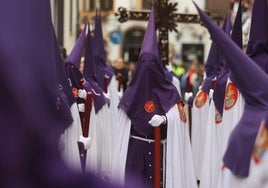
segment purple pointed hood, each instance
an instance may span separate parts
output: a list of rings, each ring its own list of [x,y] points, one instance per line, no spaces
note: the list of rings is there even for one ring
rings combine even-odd
[[[1,22],[2,28],[0,32],[1,44],[0,61],[5,63],[1,63],[1,82],[5,81],[7,83],[2,83],[4,90],[11,92],[8,98],[16,104],[11,109],[15,110],[14,118],[31,120],[30,127],[40,130],[37,126],[44,126],[45,134],[49,132],[49,128],[53,126],[58,127],[56,133],[60,130],[63,131],[72,121],[72,119],[68,105],[61,96],[58,85],[54,52],[54,35],[50,12],[50,2],[44,0],[36,2],[31,0],[26,2],[14,1],[1,1]],[[14,11],[14,17],[2,18],[10,12],[12,7]],[[6,113],[3,107],[0,113]],[[17,122],[19,125],[24,123]],[[1,104],[7,104],[5,101]],[[13,6],[14,2],[17,6]],[[36,18],[32,15],[36,14]],[[6,105],[0,105],[4,107]]]
[[[216,108],[221,115],[222,115],[223,111],[225,92],[225,91],[228,78],[229,76],[231,80],[235,82],[234,79],[234,78],[230,72],[229,73],[229,68],[227,68],[226,61],[222,53],[220,53],[220,61],[224,62],[224,70],[221,71],[221,74],[218,75],[217,80],[215,87],[214,93],[213,94],[213,98],[215,105]],[[242,49],[242,22],[241,3],[240,1],[236,16],[234,24],[231,35],[231,37],[236,44]],[[229,29],[225,30],[223,26],[223,29],[227,35],[231,32],[230,31]],[[230,14],[228,14],[227,20],[231,20],[230,19]],[[230,23],[231,25],[230,21],[228,21]],[[230,24],[225,24],[228,25]]]
[[[9,145],[1,149],[0,171],[1,177],[6,181],[1,181],[0,187],[41,187],[45,185],[50,185],[56,187],[60,186],[59,181],[67,175],[71,171],[65,172],[61,170],[66,169],[60,159],[57,145],[59,137],[72,121],[72,117],[68,105],[62,100],[57,82],[53,40],[53,32],[50,8],[50,1],[44,0],[37,0],[19,1],[12,0],[10,1],[1,1],[0,12],[0,19],[1,25],[0,36],[1,40],[0,47],[0,86],[2,90],[0,101],[0,119],[1,123],[0,130],[0,142]],[[12,12],[12,16],[6,16]]]
[[[242,40],[243,42],[242,37],[242,7],[241,0],[239,1],[239,5],[237,11],[236,16],[233,27],[231,35],[232,40],[242,49],[243,45]]]
[[[92,38],[90,34],[90,26],[88,26],[88,34],[86,40],[86,47],[85,56],[84,69],[83,74],[86,80],[92,80],[97,81],[96,72],[96,67],[94,55],[93,50],[93,43]]]
[[[202,10],[195,4],[198,10],[200,16],[204,24],[208,29],[213,40],[221,50],[224,55],[236,81],[235,85],[238,87],[246,102],[244,111],[241,119],[232,132],[230,136],[227,149],[223,159],[226,166],[236,175],[242,177],[248,176],[251,156],[258,130],[261,122],[267,113],[268,103],[268,87],[264,87],[268,84],[268,77],[263,70],[259,67],[248,57],[242,51],[225,33],[220,30]],[[243,66],[240,65],[236,62],[243,62]]]
[[[104,97],[102,88],[99,85],[97,81],[95,69],[95,61],[93,53],[92,38],[90,34],[90,27],[88,27],[88,35],[86,41],[86,49],[85,58],[84,69],[83,74],[86,81],[87,82],[84,87],[88,92],[92,92],[94,101],[95,112],[98,113],[98,112],[108,101],[107,102],[105,97]]]
[[[82,89],[81,86],[81,81],[80,81],[83,77],[82,73],[79,70],[81,57],[85,42],[86,35],[86,31],[88,23],[86,23],[81,33],[80,34],[78,39],[70,55],[67,57],[65,65],[65,72],[68,79],[73,88]]]
[[[227,35],[231,35],[231,32],[233,27],[231,21],[231,12],[229,12],[226,17],[224,21],[224,23],[222,27],[222,29]]]
[[[70,84],[66,76],[64,69],[64,64],[61,58],[60,53],[58,42],[56,36],[54,29],[53,28],[54,40],[54,48],[55,60],[56,64],[57,78],[60,90],[62,93],[62,95],[65,95],[66,99],[68,102],[69,106],[72,106],[73,103],[75,103],[75,99],[72,91],[71,88]]]
[[[217,47],[214,42],[212,42],[208,57],[206,62],[205,67],[206,76],[209,77],[214,77],[216,76],[218,72],[218,68],[216,63],[215,62],[219,61],[219,51]]]
[[[154,16],[155,16],[154,10],[154,6],[151,11],[150,19],[149,20],[142,45],[140,55],[141,57],[144,54],[150,54],[158,59],[160,59],[159,56],[158,46],[157,42],[156,31],[155,24],[155,20]]]
[[[103,188],[106,187],[119,187],[111,185],[92,174],[82,174],[79,172],[74,172],[66,166],[59,151],[59,137],[71,122],[69,118],[72,114],[63,111],[64,105],[59,94],[58,83],[56,75],[54,40],[50,8],[50,1],[46,0],[29,0],[25,1],[17,0],[8,0],[0,2],[0,21],[1,25],[0,34],[0,86],[2,90],[0,101],[0,142],[8,146],[1,148],[0,161],[0,172],[2,180],[0,183],[0,187],[10,188],[25,187],[36,187],[40,188],[49,187],[80,187],[78,188],[93,187]],[[6,16],[11,13],[12,11],[12,16]]]
[[[206,76],[207,76],[203,84],[202,85],[202,90],[209,94],[209,91],[212,87],[212,82],[213,78],[217,76],[217,80],[215,86],[213,94],[213,98],[215,105],[216,109],[222,114],[223,99],[225,93],[222,88],[223,87],[224,88],[226,84],[227,80],[227,77],[223,77],[222,75],[225,75],[227,71],[225,65],[225,59],[218,48],[216,44],[212,41],[211,47],[210,50],[205,67]],[[230,12],[226,17],[224,23],[222,27],[222,29],[225,33],[230,34],[232,27],[230,17]]]
[[[212,45],[211,48],[216,52],[213,52],[217,54],[218,55],[214,58],[218,58],[210,63],[210,64],[214,64],[210,66],[214,68],[216,67],[218,71],[217,70],[218,76],[217,74],[216,82],[214,87],[213,98],[214,103],[217,110],[222,116],[223,112],[223,107],[225,92],[226,85],[228,77],[229,70],[228,69],[226,66],[226,60],[218,47],[214,41],[212,41]],[[231,29],[232,31],[231,17],[231,13],[228,13],[223,24],[222,29],[227,35],[230,35]],[[207,93],[208,93],[210,88],[208,88]]]
[[[101,16],[99,11],[97,10],[96,9],[95,25],[94,36],[93,40],[94,46],[94,52],[96,67],[96,73],[99,85],[100,85],[103,90],[104,88],[104,76],[108,76],[108,82],[109,84],[111,80],[114,73],[113,69],[112,67],[107,65],[106,62],[106,53],[104,48],[102,27],[101,22]]]
[[[80,66],[80,64],[82,53],[84,46],[85,39],[86,35],[86,31],[88,23],[87,25],[86,23],[82,31],[79,36],[79,38],[78,38],[74,47],[69,55],[66,60],[66,63],[70,63],[75,65],[78,69]]]
[[[154,8],[152,8],[150,17],[145,35],[143,41],[142,47],[139,58],[136,65],[136,71],[132,80],[130,84],[126,90],[120,102],[119,107],[125,111],[131,120],[133,124],[142,126],[142,129],[148,129],[148,131],[153,131],[153,128],[150,126],[146,126],[151,118],[154,114],[165,114],[172,106],[181,101],[182,101],[176,88],[171,82],[166,79],[163,69],[159,62],[159,59],[155,27]]]
[[[252,16],[251,23],[249,40],[246,53],[268,74],[268,4],[266,0],[255,0],[253,6]]]
[[[229,12],[226,17],[224,21],[224,23],[222,27],[222,29],[229,37],[231,34],[232,27],[231,18],[231,12]],[[220,52],[219,54],[218,63],[218,67],[219,73],[223,73],[224,75],[224,72],[229,71],[227,67],[226,66],[226,61],[224,57]]]
[[[232,40],[242,49],[243,47],[242,30],[242,5],[240,0],[239,5],[237,10],[236,17],[234,23],[234,24],[231,36]],[[229,74],[229,75],[230,80],[234,83],[236,82],[234,77],[233,76],[231,71]]]
[[[101,14],[99,10],[97,8],[96,10],[95,23],[94,38],[94,42],[95,46],[94,50],[96,59],[97,59],[98,63],[100,63],[104,65],[106,65],[106,57],[104,45],[103,40],[103,34],[101,22]]]
[[[219,61],[219,51],[217,47],[214,42],[212,42],[208,57],[205,66],[206,77],[205,79],[201,89],[207,93],[208,95],[209,93],[209,91],[212,87],[212,79],[217,76],[218,72],[218,64],[214,63],[218,61]]]

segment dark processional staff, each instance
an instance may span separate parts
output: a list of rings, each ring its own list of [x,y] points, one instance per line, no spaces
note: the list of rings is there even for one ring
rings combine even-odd
[[[160,55],[159,55],[163,64],[168,64],[169,44],[168,37],[169,31],[177,31],[176,26],[177,28],[177,23],[199,23],[199,16],[194,14],[176,14],[177,8],[178,3],[168,3],[168,0],[164,0],[162,1],[157,1],[153,3],[155,9],[154,14],[155,12],[155,20],[156,28],[159,32],[158,37],[159,44],[158,45],[159,49],[157,50]],[[153,184],[155,188],[161,187],[161,153],[163,153],[161,150],[161,135],[161,130],[160,126],[155,126],[153,136],[154,134],[154,165]],[[120,7],[116,16],[119,16],[119,22],[123,23],[129,20],[143,21],[147,21],[150,16],[151,11],[129,11],[124,8]],[[179,110],[183,107],[178,105]],[[191,130],[191,126],[189,126],[189,130]],[[165,67],[162,64],[161,67]],[[121,100],[121,104],[123,103]]]

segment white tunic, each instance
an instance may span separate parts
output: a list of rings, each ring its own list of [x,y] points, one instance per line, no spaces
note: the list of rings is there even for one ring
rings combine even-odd
[[[196,96],[193,102],[192,113],[192,133],[191,140],[192,146],[193,164],[194,162],[195,175],[197,179],[200,179],[200,172],[203,159],[204,147],[207,129],[208,116],[209,104],[209,98],[205,91],[200,90],[196,95]],[[202,98],[200,98],[201,96],[201,92],[202,94]]]
[[[210,104],[208,110],[208,120],[207,122],[208,126],[207,127],[205,141],[203,153],[203,160],[201,164],[200,177],[200,188],[215,188],[217,184],[219,172],[219,170],[221,166],[220,143],[221,139],[221,129],[222,127],[220,119],[216,119],[217,112],[215,106],[213,99],[213,90],[211,90],[210,93]]]
[[[225,95],[225,100],[222,119],[223,134],[222,138],[221,155],[223,156],[225,152],[227,145],[229,137],[232,131],[239,121],[241,117],[244,110],[244,108],[245,102],[243,97],[237,88],[238,96],[237,94],[237,99],[234,105],[230,108],[229,109],[226,105],[228,104],[228,99],[230,99],[232,98],[229,93]],[[226,87],[226,92],[228,92],[228,85],[231,85],[232,83],[228,77],[228,79]]]
[[[110,113],[107,103],[97,112],[99,113],[95,113],[95,109],[93,105],[90,116],[89,135],[91,138],[91,146],[87,151],[86,167],[86,171],[90,171],[98,175],[102,178],[107,179],[109,179],[111,173],[112,155],[112,136],[111,132]]]
[[[79,137],[82,133],[82,129],[81,124],[77,103],[75,103],[71,106],[70,110],[72,115],[73,121],[71,125],[67,128],[62,136],[63,141],[64,145],[64,148],[62,152],[62,156],[67,165],[73,169],[82,172],[81,164],[80,159],[78,146],[77,142],[79,139]]]

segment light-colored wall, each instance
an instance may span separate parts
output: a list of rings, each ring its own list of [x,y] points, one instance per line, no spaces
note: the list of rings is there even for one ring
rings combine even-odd
[[[72,17],[72,29],[70,32],[70,2],[72,1],[68,0],[64,0],[64,21],[63,28],[64,26],[63,32],[64,30],[63,40],[64,46],[66,49],[68,54],[70,53],[75,43],[76,39],[76,26],[77,28],[76,17],[77,14],[76,9],[76,2],[77,1],[73,0],[72,7],[72,12],[73,10]]]
[[[175,32],[170,33],[169,36],[170,44],[174,47],[175,53],[181,53],[181,47],[183,43],[203,43],[205,46],[204,56],[207,57],[211,42],[208,33],[205,28],[197,24],[178,24],[178,29],[182,34],[179,41]],[[125,23],[119,23],[114,15],[110,15],[107,20],[103,20],[103,31],[104,37],[108,42],[108,59],[113,61],[117,58],[121,56],[122,49],[122,45],[118,44],[114,44],[109,41],[109,35],[112,31],[120,29],[123,34],[131,27],[141,27],[146,28],[147,22],[145,21],[129,21]],[[67,50],[67,53],[70,53],[75,43],[76,39],[76,23],[77,25],[76,16],[77,15],[76,8],[76,2],[77,1],[73,0],[73,18],[72,16],[73,25],[72,32],[70,32],[70,0],[64,0],[64,45]],[[170,2],[178,2],[178,13],[185,13],[187,10],[187,13],[197,13],[195,8],[192,3],[192,1],[186,0],[170,0]],[[114,12],[121,6],[130,9],[134,6],[140,3],[136,0],[114,0]],[[195,2],[203,9],[205,6],[205,0],[196,0]],[[204,35],[202,40],[200,41],[198,37],[200,35]],[[56,0],[51,0],[52,6],[53,8],[53,1]],[[80,2],[80,10],[81,8],[81,1]],[[53,17],[54,16],[52,12]]]

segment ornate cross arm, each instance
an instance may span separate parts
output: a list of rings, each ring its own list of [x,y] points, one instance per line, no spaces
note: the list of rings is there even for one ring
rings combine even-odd
[[[129,20],[142,21],[146,21],[148,20],[150,15],[150,11],[145,11],[147,10],[142,11],[128,10],[127,9],[123,7],[119,7],[116,13],[114,14],[118,17],[118,21],[121,23],[126,22]],[[178,22],[179,23],[200,23],[199,15],[195,14],[176,14],[172,13],[174,16],[174,21]],[[157,13],[156,14],[157,16]]]
[[[177,28],[177,24],[180,23],[192,23],[194,24],[201,23],[200,19],[198,14],[182,14],[176,13],[177,11],[177,7],[178,3],[168,2],[168,0],[153,0],[156,2],[154,3],[155,9],[155,14],[156,28],[158,29],[159,35],[158,33],[159,48],[160,56],[162,61],[165,65],[168,64],[169,47],[169,43],[168,38],[169,32],[173,31],[178,32]],[[119,7],[117,13],[116,11],[115,16],[119,17],[118,20],[121,23],[126,22],[129,20],[142,21],[146,21],[148,20],[150,15],[150,11],[146,10],[141,11],[131,10],[127,10],[126,8],[120,7]]]
[[[143,21],[147,21],[149,20],[150,12],[151,11],[133,11],[127,10],[127,9],[123,7],[119,7],[118,10],[119,11],[115,13],[115,16],[119,16],[118,21],[121,23],[129,21],[127,20]]]
[[[175,21],[179,23],[200,23],[200,20],[199,15],[195,14],[176,14]]]

